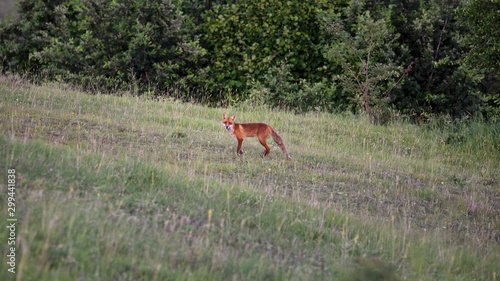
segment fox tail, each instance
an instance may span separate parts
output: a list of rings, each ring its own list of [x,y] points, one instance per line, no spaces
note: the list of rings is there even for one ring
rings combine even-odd
[[[271,129],[271,135],[273,139],[283,151],[288,159],[291,159],[291,157],[288,152],[282,139],[275,131]]]

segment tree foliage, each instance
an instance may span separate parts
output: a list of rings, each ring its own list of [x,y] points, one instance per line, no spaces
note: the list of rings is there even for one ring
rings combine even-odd
[[[34,54],[49,45],[51,39],[55,38],[59,35],[53,28],[57,23],[58,19],[55,13],[56,7],[66,4],[66,0],[54,0],[50,1],[30,0],[19,0],[18,5],[19,19],[7,19],[0,24],[0,40],[3,44],[0,44],[0,59],[2,70],[12,70],[22,72],[37,73],[42,69],[43,65],[37,59]],[[69,18],[69,20],[77,20],[74,18]]]
[[[319,39],[319,23],[315,16],[314,1],[303,1],[297,0],[283,1],[258,0],[254,1],[241,1],[241,3],[225,5],[214,5],[213,9],[205,13],[205,22],[203,26],[204,39],[211,53],[210,57],[212,69],[216,74],[217,83],[244,91],[244,89],[252,86],[250,81],[262,81],[270,66],[277,65],[286,58],[294,79],[306,78],[310,80],[319,80],[318,74],[314,71],[322,62],[317,46]]]
[[[464,57],[464,61],[469,65],[473,67],[488,70],[493,72],[500,77],[500,2],[493,0],[469,0],[459,9],[458,18],[462,24],[468,30],[464,34],[464,44],[468,45],[470,50]]]
[[[95,0],[77,1],[68,0],[45,7],[30,7],[30,11],[43,10],[49,17],[38,16],[38,26],[31,27],[16,37],[17,40],[26,34],[32,34],[34,47],[29,47],[29,55],[20,56],[26,65],[35,61],[42,66],[35,69],[48,77],[72,80],[85,86],[105,90],[129,88],[131,83],[161,90],[174,85],[195,85],[203,79],[203,67],[201,63],[206,52],[204,48],[200,46],[198,37],[191,34],[195,26],[189,26],[189,17],[185,16],[173,1],[133,0],[105,1]],[[44,3],[44,1],[22,0],[21,5],[29,3]],[[7,61],[6,66],[12,66],[12,61]],[[29,23],[28,18],[20,23]],[[11,26],[9,32],[16,32]],[[17,57],[7,54],[6,57]]]
[[[298,111],[319,110],[335,111],[356,109],[376,115],[393,108],[417,117],[430,113],[443,113],[455,116],[478,113],[499,114],[500,102],[498,92],[499,78],[498,2],[490,0],[335,0],[280,1],[262,0],[242,1],[212,0],[154,0],[19,0],[19,18],[0,22],[0,57],[1,71],[27,72],[35,77],[71,82],[93,91],[129,91],[136,93],[170,94],[173,88],[184,97],[211,102],[237,102],[245,100]]]
[[[344,91],[351,94],[352,101],[365,111],[369,118],[372,113],[372,106],[378,106],[377,111],[387,105],[388,98],[381,93],[387,92],[391,85],[395,83],[395,78],[401,70],[394,62],[394,42],[397,36],[390,31],[384,18],[377,20],[373,19],[369,10],[357,15],[356,20],[349,26],[345,24],[337,13],[325,19],[325,29],[332,35],[332,43],[325,46],[324,53],[326,60],[341,67],[342,72],[336,75],[335,79],[339,81]],[[390,14],[389,8],[385,13]]]
[[[478,92],[477,80],[469,76],[467,70],[461,66],[460,61],[462,51],[459,34],[462,29],[456,20],[456,9],[460,4],[460,0],[446,0],[432,1],[410,0],[400,1],[390,0],[377,2],[378,6],[366,2],[364,9],[370,9],[377,12],[388,6],[392,6],[392,13],[388,22],[395,33],[399,34],[394,45],[396,63],[400,65],[408,65],[413,62],[412,70],[408,77],[391,93],[390,104],[407,114],[412,114],[417,117],[424,113],[442,113],[458,116],[479,111],[478,106],[481,102]]]
[[[484,101],[482,105],[483,110],[495,116],[500,116],[500,34],[500,2],[492,0],[470,0],[458,9],[458,19],[464,29],[462,37],[462,42],[468,52],[463,57],[463,64],[467,67],[474,70],[474,74],[476,79],[481,81],[480,86],[480,91]]]

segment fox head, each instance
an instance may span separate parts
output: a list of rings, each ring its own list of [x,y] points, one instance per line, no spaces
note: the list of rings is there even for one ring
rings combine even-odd
[[[223,117],[222,122],[223,126],[228,130],[231,130],[233,126],[235,123],[235,119],[236,115],[234,115],[230,118],[224,113],[223,112]]]

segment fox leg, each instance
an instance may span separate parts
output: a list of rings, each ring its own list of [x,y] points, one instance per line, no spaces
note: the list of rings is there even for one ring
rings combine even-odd
[[[264,156],[267,156],[269,154],[270,150],[269,146],[267,145],[266,140],[265,138],[260,138],[258,139],[261,144],[261,145],[265,147]]]
[[[242,149],[242,145],[243,139],[237,139],[238,143],[237,152],[238,155],[242,155],[243,153]]]

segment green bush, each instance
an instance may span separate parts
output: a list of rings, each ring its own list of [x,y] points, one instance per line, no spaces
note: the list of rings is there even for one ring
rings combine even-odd
[[[495,5],[490,0],[477,0],[464,3],[460,0],[444,2],[412,0],[402,2],[393,0],[370,1],[364,0],[253,1],[197,0],[102,0],[18,0],[19,18],[0,22],[0,71],[24,73],[36,78],[70,82],[93,92],[119,93],[126,91],[136,94],[166,95],[215,104],[235,104],[248,99],[273,107],[288,108],[299,112],[313,110],[362,110],[384,120],[395,110],[420,118],[428,114],[446,114],[456,117],[479,114],[490,120],[498,120],[500,110],[498,62],[493,59],[498,56],[497,42],[489,34],[496,34]],[[490,7],[480,23],[475,7]],[[410,73],[402,71],[412,63]],[[333,21],[337,29],[330,28]]]
[[[68,7],[60,7],[60,37],[52,40],[49,47],[36,54],[46,65],[51,74],[76,79],[86,84],[97,81],[98,86],[108,89],[130,87],[131,83],[163,90],[173,86],[191,86],[203,79],[202,69],[197,66],[207,52],[200,45],[197,37],[190,34],[192,27],[186,24],[188,20],[172,1],[132,0],[108,1],[86,0],[78,7],[79,19],[75,38],[72,33],[73,22],[65,21],[64,15],[69,11]]]
[[[297,83],[292,77],[290,65],[286,63],[282,63],[277,66],[271,67],[263,77],[263,81],[252,81],[249,97],[249,101],[261,105],[269,105],[273,107],[292,109],[298,112],[315,111],[334,111],[347,110],[346,105],[350,101],[336,88],[336,84],[325,80],[311,84],[304,79],[300,79]]]
[[[7,71],[26,72],[32,74],[39,74],[44,66],[33,54],[42,50],[48,46],[51,40],[59,35],[54,28],[59,20],[56,14],[56,8],[66,4],[67,0],[54,0],[50,1],[30,0],[17,0],[19,19],[7,19],[0,24],[0,54],[1,71]],[[68,21],[72,21],[76,20],[75,16],[67,14]]]
[[[477,94],[478,88],[478,81],[468,73],[460,64],[460,60],[463,54],[468,52],[469,48],[461,47],[459,34],[464,31],[457,20],[457,7],[463,4],[461,0],[454,0],[445,2],[437,1],[425,1],[413,0],[401,2],[401,1],[390,0],[384,1],[385,5],[392,5],[393,9],[389,22],[396,33],[400,35],[395,43],[394,50],[397,61],[405,65],[414,62],[412,70],[407,79],[396,89],[392,92],[390,103],[406,114],[414,114],[419,117],[422,112],[445,114],[449,114],[456,117],[471,114],[478,111],[481,100]]]
[[[240,95],[245,96],[245,92],[252,87],[252,82],[263,82],[271,66],[278,65],[286,59],[290,69],[290,78],[295,84],[301,79],[305,79],[311,83],[318,82],[323,78],[322,74],[315,70],[324,64],[317,47],[320,40],[320,27],[316,15],[315,1],[302,1],[296,0],[284,1],[257,0],[248,2],[246,1],[234,4],[216,5],[204,15],[205,21],[202,27],[204,38],[210,52],[210,64],[214,73],[217,83],[226,88],[238,88]],[[272,103],[281,103],[278,99]]]
[[[394,42],[398,35],[389,30],[388,24],[384,18],[376,19],[367,11],[357,15],[353,23],[343,19],[340,14],[330,14],[323,18],[325,29],[332,39],[324,46],[323,53],[327,61],[334,66],[343,70],[333,77],[341,86],[346,95],[350,95],[350,101],[361,109],[370,117],[378,117],[373,116],[375,112],[387,106],[389,100],[387,94],[396,84],[396,77],[402,73],[402,67],[395,64]],[[387,8],[384,12],[386,19],[390,14],[391,10]]]
[[[199,38],[193,33],[194,27],[189,17],[178,8],[181,4],[170,1],[136,0],[101,1],[93,0],[78,1],[72,0],[54,1],[20,0],[21,20],[3,24],[0,35],[8,44],[1,49],[4,70],[28,70],[53,79],[72,81],[85,87],[100,91],[132,90],[134,92],[142,92],[150,89],[164,91],[173,87],[187,88],[199,85],[204,81],[206,70],[202,65],[206,51],[199,43]]]

